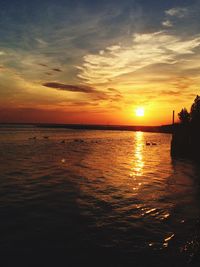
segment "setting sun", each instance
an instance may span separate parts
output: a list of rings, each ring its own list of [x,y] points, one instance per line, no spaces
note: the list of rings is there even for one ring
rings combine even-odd
[[[137,108],[135,112],[136,114],[136,116],[141,117],[145,116],[144,115],[144,108],[140,107],[141,108]]]

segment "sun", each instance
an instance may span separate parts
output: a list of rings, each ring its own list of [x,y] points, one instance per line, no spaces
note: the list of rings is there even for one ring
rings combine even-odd
[[[135,112],[136,114],[136,116],[141,117],[145,116],[144,115],[144,108],[142,107],[138,107]]]

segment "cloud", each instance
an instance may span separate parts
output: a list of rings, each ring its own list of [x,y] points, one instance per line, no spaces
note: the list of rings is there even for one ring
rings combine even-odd
[[[43,86],[53,88],[59,90],[69,91],[74,92],[91,93],[92,93],[96,92],[95,88],[89,86],[81,85],[76,85],[66,84],[55,82],[46,82],[48,83],[44,83]]]
[[[47,42],[40,38],[37,38],[35,39],[38,44],[38,46],[42,48],[47,46],[49,44]]]
[[[3,51],[0,51],[0,56],[3,55],[7,54]]]
[[[52,76],[53,74],[49,72],[45,72],[46,75]]]
[[[176,17],[181,18],[185,17],[188,13],[188,9],[186,8],[177,7],[170,9],[165,11],[165,12],[167,15]]]
[[[75,106],[73,105],[78,106],[97,106],[100,104],[98,102],[94,102],[84,101],[73,101],[75,102],[71,102],[71,105]]]
[[[46,64],[41,63],[38,64],[39,66],[48,67]]]
[[[190,90],[190,87],[194,84],[194,80],[196,80],[192,77],[187,77],[181,76],[183,77],[178,77],[174,79],[171,83],[172,84],[175,89],[176,87],[179,91],[183,92],[187,92],[185,91]]]
[[[128,46],[114,46],[115,49],[108,47],[104,50],[104,54],[96,53],[98,54],[89,54],[84,56],[82,66],[76,66],[79,70],[78,77],[87,83],[92,84],[100,84],[109,82],[122,75],[130,74],[143,68],[152,65],[161,63],[166,64],[175,64],[180,58],[182,56],[194,53],[193,49],[200,45],[200,36],[196,36],[188,40],[184,40],[177,36],[168,33],[164,31],[144,34],[135,34],[133,37],[132,44]]]
[[[180,91],[166,90],[162,90],[161,92],[160,90],[160,95],[164,95],[175,96],[180,96],[181,91],[180,93]]]
[[[53,68],[49,70],[57,72],[61,72],[63,71],[59,68]],[[42,63],[38,63],[38,65],[46,68],[51,68],[46,64]],[[50,74],[48,71],[48,75],[53,75],[51,74],[53,73]],[[47,75],[47,72],[46,73]]]
[[[172,27],[173,25],[171,21],[170,20],[166,20],[162,22],[162,25],[165,27]]]
[[[62,72],[62,70],[58,68],[53,68],[52,70],[56,72]]]
[[[119,93],[119,91],[117,89],[113,88],[107,88],[108,91],[112,92]]]
[[[93,87],[84,85],[76,85],[66,84],[55,82],[46,82],[48,83],[44,83],[43,86],[59,90],[74,92],[78,92],[82,93],[89,94],[89,98],[93,100],[94,101],[106,100],[107,101],[118,101],[122,100],[123,96],[119,91],[113,88],[108,88],[107,91],[100,91]]]
[[[8,67],[11,69],[26,80],[33,81],[37,82],[39,80],[43,80],[46,75],[43,71],[48,72],[53,68],[58,65],[57,60],[54,58],[50,57],[47,55],[43,54],[38,51],[34,51],[34,50],[30,52],[25,50],[19,49],[21,50],[15,49],[7,49],[7,53],[6,56],[3,61],[3,65]]]

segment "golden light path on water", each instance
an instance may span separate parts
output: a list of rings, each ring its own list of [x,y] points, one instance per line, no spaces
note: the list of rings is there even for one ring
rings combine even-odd
[[[134,183],[133,191],[135,191],[137,195],[137,191],[141,190],[142,192],[142,186],[145,184],[149,183],[149,186],[153,186],[151,184],[151,180],[147,182],[144,176],[144,169],[146,168],[145,163],[145,154],[144,156],[145,151],[144,150],[145,146],[144,133],[139,131],[135,133],[135,144],[134,142],[135,148],[133,154],[133,159],[131,169],[130,177],[133,179]],[[167,219],[170,215],[171,214],[166,211],[162,213],[164,214],[160,214],[158,210],[160,208],[156,202],[157,206],[158,207],[148,208],[141,208],[139,204],[138,209],[139,207],[143,211],[142,216],[146,216],[150,215],[152,219],[156,220],[158,216],[161,221]],[[175,236],[173,232],[170,235],[164,238],[163,243],[163,247],[167,247],[168,246],[168,242]],[[149,245],[150,247],[154,245],[154,243],[150,241]]]
[[[133,186],[133,190],[137,190],[142,184],[137,177],[138,177],[142,176],[143,172],[144,163],[143,158],[144,139],[143,133],[144,132],[136,132],[135,137],[135,145],[134,158],[133,165],[131,169],[131,173],[130,175],[135,181],[136,183],[134,188]]]

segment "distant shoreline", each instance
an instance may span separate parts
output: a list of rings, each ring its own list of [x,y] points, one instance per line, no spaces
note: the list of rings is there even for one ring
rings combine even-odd
[[[146,132],[165,133],[172,133],[173,126],[171,125],[151,126],[140,126],[120,125],[105,125],[85,124],[63,124],[43,123],[0,123],[0,127],[7,125],[12,126],[20,126],[27,127],[29,126],[45,128],[62,128],[69,129],[88,130],[110,130],[117,131],[115,130],[122,131],[141,131]]]

